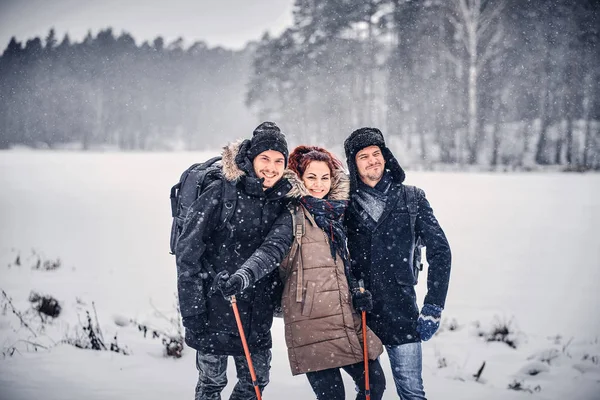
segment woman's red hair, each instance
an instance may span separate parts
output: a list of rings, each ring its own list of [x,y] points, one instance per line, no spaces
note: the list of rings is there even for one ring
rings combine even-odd
[[[327,164],[332,175],[334,170],[343,168],[342,163],[332,154],[327,150],[323,148],[315,146],[302,146],[302,145],[295,148],[289,156],[288,168],[294,171],[301,179],[309,164],[314,161],[321,161]]]

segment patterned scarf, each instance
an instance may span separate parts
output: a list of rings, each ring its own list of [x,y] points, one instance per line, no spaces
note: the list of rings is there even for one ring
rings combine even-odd
[[[346,243],[346,234],[343,223],[344,219],[344,214],[348,204],[348,200],[335,200],[321,199],[310,196],[304,196],[299,200],[309,213],[310,212],[318,226],[326,233],[329,238],[330,249],[333,259],[336,260],[336,253],[340,254],[345,265],[348,262],[347,250]]]
[[[361,181],[358,182],[358,190],[355,199],[360,206],[368,213],[376,224],[384,211],[387,201],[387,194],[392,182],[392,175],[386,170],[381,179],[374,188],[367,185]]]

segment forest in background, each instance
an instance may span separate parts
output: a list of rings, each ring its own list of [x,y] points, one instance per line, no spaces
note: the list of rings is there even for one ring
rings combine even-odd
[[[74,144],[85,150],[102,146],[130,150],[187,149],[210,149],[222,145],[223,138],[247,135],[256,121],[244,104],[245,84],[249,75],[252,57],[251,46],[243,51],[231,51],[220,47],[210,48],[203,42],[196,42],[188,48],[183,48],[183,38],[168,44],[160,37],[138,45],[130,34],[122,33],[117,37],[109,27],[94,36],[90,33],[80,42],[72,42],[67,34],[59,43],[52,29],[44,39],[36,38],[28,40],[24,46],[13,38],[0,59],[0,95],[3,105],[0,111],[0,149],[16,144],[54,148],[67,143]]]
[[[295,0],[293,25],[278,37],[267,36],[239,51],[207,47],[202,41],[185,48],[182,39],[167,44],[160,38],[138,45],[127,32],[116,36],[110,28],[73,43],[68,36],[58,40],[51,29],[46,38],[33,38],[22,44],[13,37],[0,58],[0,149],[21,145],[56,148],[72,143],[85,150],[105,146],[127,150],[190,149],[215,149],[226,141],[248,136],[255,125],[262,120],[275,120],[290,138],[290,144],[309,143],[340,148],[345,137],[358,126],[379,126],[403,159],[426,167],[440,164],[527,167],[554,165],[577,170],[600,169],[600,2],[596,0],[525,1],[521,0]]]

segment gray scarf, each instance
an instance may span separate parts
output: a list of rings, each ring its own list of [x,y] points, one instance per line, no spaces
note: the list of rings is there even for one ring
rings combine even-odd
[[[356,201],[369,215],[377,223],[385,209],[386,203],[388,198],[387,193],[392,184],[391,174],[386,170],[381,180],[373,188],[365,184],[359,180]]]

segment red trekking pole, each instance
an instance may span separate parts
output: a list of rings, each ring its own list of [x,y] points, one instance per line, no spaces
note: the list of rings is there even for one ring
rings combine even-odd
[[[256,395],[258,400],[262,400],[261,394],[252,362],[246,339],[241,320],[237,306],[236,301],[235,295],[230,297],[230,302],[232,306],[240,335],[245,354],[248,364],[249,370],[251,375],[252,383],[254,387]]]
[[[362,322],[363,344],[364,365],[365,373],[365,394],[366,400],[370,400],[370,391],[369,376],[368,353],[367,336],[366,315],[366,311],[361,311]],[[362,279],[359,282],[360,292],[363,293],[365,289],[364,288]]]

